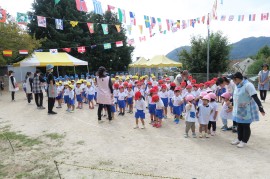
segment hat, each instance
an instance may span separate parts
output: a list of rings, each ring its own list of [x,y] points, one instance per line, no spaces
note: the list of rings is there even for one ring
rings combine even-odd
[[[151,88],[153,89],[150,89],[150,93],[153,94],[153,93],[157,93],[157,90],[155,88]]]
[[[188,85],[187,84],[186,89],[192,89],[192,85]]]
[[[71,82],[74,82],[74,80],[71,80]]]
[[[169,77],[165,79],[167,80],[165,81],[171,81]]]
[[[242,73],[238,72],[237,72],[233,75],[233,79],[237,78],[242,80],[243,78],[243,77]]]
[[[91,86],[91,83],[89,82],[87,82],[87,86]]]
[[[147,84],[150,85],[152,85],[152,82],[149,81]]]
[[[88,82],[85,80],[83,80],[83,83]]]
[[[220,96],[226,99],[230,99],[231,95],[230,93],[226,92],[224,93]]]
[[[135,85],[139,86],[143,85],[139,82]]]
[[[132,88],[134,86],[132,84],[128,84],[128,88]]]
[[[181,82],[181,84],[180,85],[184,87],[186,86],[186,82]]]
[[[196,83],[196,80],[194,79],[190,82],[195,83]]]
[[[214,91],[210,90],[212,89],[208,89],[207,88],[206,93],[210,93]]]
[[[269,65],[267,64],[263,64],[262,67],[265,67],[269,68]]]
[[[160,84],[163,84],[163,80],[158,80],[159,85]]]
[[[118,83],[114,83],[113,87],[114,85],[114,88],[119,88],[119,84]]]
[[[74,89],[74,86],[73,85],[69,85],[69,88]]]
[[[111,81],[115,81],[115,78],[111,78]]]
[[[159,89],[159,87],[157,86],[153,86],[153,89],[157,90],[156,91],[156,93]]]
[[[167,86],[164,84],[162,84],[161,87],[163,89],[167,89]]]
[[[193,95],[187,95],[185,98],[185,100],[189,102],[190,101],[194,100],[195,99]]]
[[[211,99],[216,99],[216,94],[212,92],[208,94]]]
[[[124,88],[121,84],[119,87],[119,89]]]
[[[206,100],[210,101],[210,99],[211,99],[209,95],[205,95],[203,98],[203,100]]]
[[[179,86],[178,86],[173,90],[176,91],[181,91],[183,89]]]
[[[124,86],[128,86],[128,82],[124,82],[123,85]]]
[[[159,100],[159,96],[157,95],[153,95],[152,98],[152,102],[158,102]]]
[[[202,91],[199,96],[202,97],[206,96],[208,94],[206,93],[208,92]]]
[[[135,94],[135,100],[138,100],[142,95],[140,91],[137,91]]]
[[[54,66],[50,64],[49,64],[47,65],[46,66],[46,71],[50,70],[54,68]]]
[[[175,87],[177,85],[173,82],[171,82],[170,85],[171,87]]]
[[[153,76],[151,77],[155,79],[157,77]]]
[[[67,86],[68,86],[68,83],[66,82],[62,85]]]

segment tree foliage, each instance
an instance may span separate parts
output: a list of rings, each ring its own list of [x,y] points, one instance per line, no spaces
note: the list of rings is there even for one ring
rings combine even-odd
[[[47,17],[47,28],[38,27],[36,18],[33,18],[29,26],[30,34],[38,39],[43,38],[48,39],[42,43],[42,49],[46,49],[47,51],[51,48],[63,48],[72,47],[71,55],[78,58],[89,62],[90,71],[95,70],[102,65],[109,69],[116,71],[124,71],[127,67],[131,60],[134,47],[127,46],[126,40],[125,29],[121,27],[121,32],[118,33],[114,25],[117,24],[121,25],[118,20],[116,15],[109,12],[107,12],[103,15],[81,12],[76,9],[75,1],[66,0],[62,0],[56,5],[54,4],[54,0],[36,0],[33,4],[33,12],[28,13],[34,17],[38,16],[52,17],[51,19]],[[55,20],[53,18],[64,19],[64,30],[57,30],[55,27]],[[108,26],[109,34],[104,36],[101,24],[111,24]],[[95,32],[91,34],[86,23],[85,22],[95,23],[94,28]],[[81,54],[77,52],[77,47],[86,45],[86,53]],[[103,43],[112,43],[112,49],[104,50]],[[115,41],[123,41],[124,46],[117,48],[115,46]],[[74,27],[71,26],[70,21],[79,21],[78,25]]]
[[[270,63],[270,48],[269,46],[265,46],[260,49],[255,57],[256,58],[254,63],[248,67],[247,72],[247,74],[256,74],[262,69],[262,65],[266,63],[267,64],[269,65]]]
[[[191,72],[196,73],[206,73],[207,71],[207,38],[204,38],[200,36],[193,36],[191,39],[191,48],[190,53],[186,50],[181,51],[179,55],[179,59],[183,64],[183,68],[187,69]],[[229,60],[229,55],[231,47],[229,45],[228,39],[220,32],[216,32],[218,33],[211,33],[210,36],[210,55],[209,72],[212,73],[225,72],[228,66]]]
[[[12,57],[5,57],[2,55],[0,55],[0,65],[4,65],[13,63],[18,61],[24,58],[26,56],[20,55],[19,54],[19,50],[29,50],[29,53],[33,52],[32,51],[40,46],[40,41],[33,38],[29,35],[17,24],[13,22],[8,21],[7,23],[0,23],[0,34],[1,38],[0,43],[0,48],[1,54],[3,50],[12,50],[13,54],[12,53]]]

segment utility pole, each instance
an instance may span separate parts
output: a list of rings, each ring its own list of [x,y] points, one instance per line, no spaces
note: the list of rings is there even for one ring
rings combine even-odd
[[[209,14],[208,12],[207,26],[208,34],[207,49],[207,81],[209,81],[209,65],[210,61],[209,63],[210,59],[210,53],[209,55],[210,47],[210,23]]]

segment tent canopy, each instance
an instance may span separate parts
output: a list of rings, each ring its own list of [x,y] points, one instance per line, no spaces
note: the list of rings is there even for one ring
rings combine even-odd
[[[88,62],[81,60],[78,59],[64,52],[59,52],[55,54],[53,54],[49,52],[34,52],[32,55],[23,60],[19,62],[14,64],[14,66],[28,67],[29,66],[38,66],[43,67],[47,65],[47,64],[51,64],[55,66],[73,66],[84,65],[88,65]]]
[[[152,68],[165,67],[182,67],[182,63],[176,62],[168,58],[164,55],[159,55],[155,56],[144,64],[142,64],[142,67]]]
[[[139,58],[138,60],[131,64],[129,64],[129,67],[142,67],[140,66],[146,64],[147,60],[143,57]]]

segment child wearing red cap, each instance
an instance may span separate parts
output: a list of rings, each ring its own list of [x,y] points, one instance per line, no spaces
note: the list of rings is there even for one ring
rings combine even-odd
[[[195,128],[196,114],[196,107],[194,103],[194,99],[195,99],[193,95],[187,95],[185,98],[185,99],[187,103],[185,107],[186,111],[186,117],[185,115],[186,125],[184,137],[186,138],[188,137],[188,133],[191,128],[193,138],[196,138]]]
[[[119,86],[118,102],[119,108],[119,112],[120,110],[119,115],[120,115],[124,116],[125,112],[126,100],[127,95],[126,94],[124,91],[124,87],[123,86]]]
[[[139,91],[135,93],[135,106],[136,110],[135,114],[136,122],[136,127],[133,128],[135,129],[139,128],[139,127],[138,123],[140,118],[142,125],[141,129],[144,129],[145,128],[145,124],[144,122],[145,116],[146,106],[145,101],[144,101],[140,92],[141,91]]]
[[[118,83],[114,83],[113,88],[113,95],[115,99],[114,102],[115,100],[115,106],[117,112],[118,110],[118,102],[119,88],[119,84]]]
[[[155,115],[156,119],[155,117],[155,123],[154,121],[153,127],[160,128],[162,125],[163,113],[164,115],[163,111],[164,113],[164,105],[162,100],[160,100],[160,97],[156,94],[152,96],[152,100],[156,105]]]
[[[174,95],[174,90],[176,86],[177,85],[173,82],[171,83],[170,84],[170,90],[168,92],[169,103],[170,109],[171,114],[173,115],[173,106],[172,99]]]
[[[150,91],[152,88],[152,82],[148,81],[146,86],[145,95],[146,99],[145,97],[147,105],[147,107],[149,102],[148,99],[149,94],[150,96]]]
[[[181,89],[182,91],[181,87],[176,87],[174,91],[174,95],[172,99],[173,107],[173,114],[175,115],[175,119],[174,121],[177,125],[179,122],[180,115],[182,115],[182,111],[183,111],[181,107],[183,103],[183,100],[181,94]]]
[[[161,90],[158,94],[158,95],[161,99],[164,105],[164,118],[167,119],[167,109],[169,101],[167,87],[164,83],[161,87]]]
[[[151,121],[150,124],[153,124],[154,123],[155,115],[156,104],[152,101],[152,96],[156,94],[157,94],[157,90],[153,88],[150,90],[150,93],[148,97],[148,103],[149,101],[148,108],[149,112]]]
[[[216,133],[216,122],[218,118],[217,119],[218,111],[218,106],[216,102],[216,94],[214,93],[210,93],[208,94],[210,97],[210,101],[209,105],[211,106],[213,111],[210,116],[210,119],[208,125],[208,134],[211,134],[213,137]],[[211,130],[212,127],[212,132]]]
[[[132,85],[128,85],[127,94],[127,101],[128,111],[129,109],[128,113],[132,114],[133,112],[133,101],[134,93],[132,89]]]
[[[199,132],[200,133],[199,136],[200,138],[204,137],[209,138],[207,131],[211,113],[212,113],[212,108],[209,104],[210,100],[210,96],[209,95],[205,95],[202,100],[203,102],[203,104],[198,106],[196,115],[198,119],[199,125],[200,123]]]

